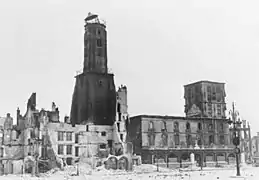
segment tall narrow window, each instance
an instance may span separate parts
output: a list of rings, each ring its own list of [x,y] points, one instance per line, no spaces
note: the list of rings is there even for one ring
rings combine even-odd
[[[72,141],[72,132],[66,132],[66,140],[68,141]]]
[[[67,145],[67,155],[71,155],[72,153],[72,145]]]
[[[75,156],[78,157],[79,155],[79,147],[75,147]]]
[[[211,135],[209,137],[209,144],[215,143],[214,142],[214,137],[215,136]]]
[[[154,146],[155,144],[155,134],[149,134],[148,137],[149,146]]]
[[[179,145],[180,143],[180,141],[179,134],[175,134],[174,137],[175,145]]]
[[[219,104],[217,104],[217,113],[220,117],[221,115],[221,105]]]
[[[101,39],[97,39],[97,47],[102,47],[102,40]]]
[[[64,145],[58,145],[58,153],[59,155],[63,155],[64,151]]]
[[[164,121],[162,121],[161,124],[162,127],[161,128],[162,130],[166,130],[166,122]]]
[[[153,129],[154,127],[153,122],[149,122],[149,129]]]
[[[189,130],[190,130],[190,123],[188,121],[186,124],[186,129]]]
[[[120,131],[120,123],[117,123],[117,129],[119,133]]]
[[[202,130],[202,125],[199,121],[198,126],[198,130]]]
[[[101,57],[102,55],[102,48],[97,48],[97,56]]]
[[[179,130],[179,123],[178,122],[174,122],[174,130]]]
[[[79,141],[79,134],[77,132],[75,135],[75,143],[78,143]]]
[[[63,141],[64,139],[64,132],[58,131],[58,141]]]

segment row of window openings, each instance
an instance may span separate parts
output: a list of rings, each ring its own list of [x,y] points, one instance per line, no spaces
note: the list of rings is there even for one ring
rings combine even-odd
[[[58,145],[58,153],[59,155],[63,155],[64,153],[64,145]],[[72,145],[67,145],[67,149],[66,154],[68,155],[72,155]],[[75,147],[75,156],[78,156],[79,151],[79,147]],[[106,149],[106,144],[100,144],[99,147],[101,149]],[[108,141],[108,144],[111,148],[111,143],[112,142]]]
[[[208,101],[214,100],[214,101],[216,100],[220,102],[221,100],[222,93],[220,87],[213,87],[213,91],[211,91],[211,87],[209,86],[208,85],[207,90]],[[192,90],[193,89],[188,89],[188,95],[190,98],[194,98],[194,94]],[[204,92],[204,97],[205,99],[206,95]],[[220,94],[217,98],[216,94]],[[196,92],[198,92],[197,89]]]
[[[64,134],[65,132],[63,132],[59,131],[58,134],[58,141],[64,141]],[[72,141],[72,132],[66,132],[66,137],[66,141]],[[80,134],[75,134],[75,143],[78,143],[79,135]],[[106,136],[106,132],[104,130],[102,133],[101,131],[101,136]],[[86,130],[89,131],[88,126],[87,126]]]
[[[179,134],[175,134],[177,135],[174,135],[174,139],[175,145],[180,145],[180,138]],[[193,136],[190,135],[186,136],[186,141],[187,145],[190,145],[192,142],[192,137]],[[155,145],[155,141],[153,136],[150,136],[149,141],[150,141],[150,145],[153,146]],[[225,143],[224,136],[220,136],[219,143],[223,145]],[[211,135],[209,137],[209,144],[214,143],[214,137],[215,136]],[[197,143],[198,145],[202,145],[202,140],[199,138]]]
[[[58,154],[60,155],[64,155],[64,145],[58,145]],[[67,145],[66,148],[66,155],[72,155],[72,145]],[[77,157],[79,154],[79,147],[75,147],[75,156]]]
[[[179,126],[178,122],[175,122],[174,124],[174,128],[175,130],[179,130]],[[153,129],[154,127],[154,126],[153,122],[150,122],[149,125],[149,129]],[[190,125],[191,124],[187,122],[186,125],[186,129],[189,130],[191,129]],[[213,124],[208,124],[208,129],[211,130],[213,129]],[[198,130],[202,130],[202,124],[200,123],[198,123]],[[166,122],[163,122],[162,125],[162,129],[166,129]],[[220,125],[220,130],[223,130],[224,128],[224,126],[222,122]]]

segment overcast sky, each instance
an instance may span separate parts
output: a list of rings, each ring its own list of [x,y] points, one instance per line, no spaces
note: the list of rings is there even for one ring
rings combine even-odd
[[[0,103],[0,116],[4,116],[9,112],[16,118],[16,108],[20,106],[21,112],[25,113],[27,100],[33,91],[37,93],[37,108],[51,109],[51,101],[55,101],[61,112],[61,118],[70,113],[71,102],[75,81],[74,76],[76,71],[83,68],[83,49],[84,19],[89,12],[96,13],[107,22],[108,40],[108,63],[115,75],[116,87],[124,83],[128,88],[129,112],[131,116],[139,114],[150,114],[184,116],[184,110],[183,85],[201,80],[207,80],[225,82],[228,107],[235,100],[238,109],[243,118],[251,122],[254,135],[259,129],[259,122],[257,113],[259,96],[258,66],[259,52],[259,0],[242,1],[234,0],[219,0],[215,1],[201,0],[186,1],[176,0],[126,0],[75,0],[8,0],[0,3],[0,80],[1,84]]]

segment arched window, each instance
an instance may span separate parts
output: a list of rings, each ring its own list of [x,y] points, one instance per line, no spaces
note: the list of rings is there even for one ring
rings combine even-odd
[[[190,123],[188,121],[186,124],[186,129],[189,130],[190,128]]]
[[[175,130],[179,130],[179,123],[178,122],[174,122],[174,128]]]

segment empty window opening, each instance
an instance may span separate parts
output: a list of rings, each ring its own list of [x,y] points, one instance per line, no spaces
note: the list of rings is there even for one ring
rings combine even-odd
[[[88,133],[89,129],[89,125],[86,125],[86,130]]]
[[[63,141],[64,137],[64,132],[59,131],[58,134],[58,141]]]
[[[102,48],[97,48],[97,56],[102,57]]]
[[[79,134],[75,134],[75,143],[78,143],[79,141]]]
[[[118,114],[118,121],[121,121],[122,118],[120,117],[122,116],[120,112]]]
[[[180,139],[179,134],[175,134],[174,137],[175,145],[179,145],[180,143]]]
[[[67,155],[71,155],[72,153],[72,145],[67,145],[67,150],[66,148],[67,154]]]
[[[121,113],[121,104],[119,102],[117,105],[117,112],[120,113]]]
[[[112,140],[108,140],[108,147],[111,148],[112,148],[112,143],[113,141]]]
[[[162,127],[161,128],[162,130],[166,130],[166,122],[164,120],[162,123]]]
[[[209,144],[210,144],[214,143],[214,139],[213,135],[210,135],[209,138]]]
[[[78,157],[79,155],[79,147],[75,147],[75,156]]]
[[[101,35],[101,30],[99,29],[97,29],[97,35]]]
[[[149,125],[149,129],[153,129],[154,127],[153,122],[150,122]]]
[[[188,121],[186,124],[186,129],[189,130],[190,130],[190,123]]]
[[[106,132],[102,131],[104,132],[101,132],[101,136],[106,136]]]
[[[72,165],[72,158],[66,158],[66,161],[67,165]]]
[[[122,142],[123,140],[123,134],[120,134],[120,138]]]
[[[198,123],[198,130],[202,130],[202,124],[200,123]]]
[[[66,140],[68,141],[72,141],[72,132],[67,132],[66,135]]]
[[[106,149],[106,144],[100,144],[99,148],[100,146],[100,149]]]
[[[101,39],[97,39],[97,47],[102,47],[102,40]]]
[[[175,130],[179,130],[179,126],[178,122],[174,122],[174,128]]]
[[[62,155],[64,150],[64,146],[62,145],[58,145],[58,154]]]
[[[117,127],[119,133],[120,131],[120,123],[117,123]]]

